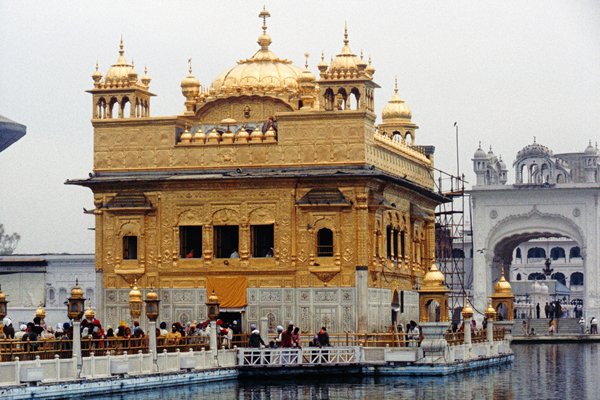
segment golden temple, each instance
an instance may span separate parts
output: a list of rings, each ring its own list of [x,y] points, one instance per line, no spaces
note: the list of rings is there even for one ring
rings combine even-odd
[[[307,58],[303,68],[273,54],[266,21],[270,14],[263,9],[258,51],[220,74],[210,85],[204,85],[194,76],[190,59],[188,75],[181,82],[185,110],[181,115],[157,117],[150,114],[150,80],[147,69],[140,78],[133,64],[127,61],[122,39],[117,60],[104,75],[97,69],[92,75],[94,166],[89,178],[66,182],[91,188],[94,196],[96,227],[96,266],[101,286],[98,313],[110,323],[128,318],[127,294],[134,279],[143,289],[156,288],[162,299],[160,321],[206,320],[206,297],[213,289],[219,295],[223,317],[241,319],[244,329],[266,316],[270,327],[292,320],[306,332],[327,324],[330,331],[384,331],[395,321],[418,319],[418,286],[434,259],[434,208],[445,199],[433,190],[433,147],[416,144],[416,126],[408,105],[399,97],[397,84],[378,125],[374,107],[376,85],[373,64],[351,50],[347,27],[344,31],[341,51],[327,63],[323,54],[318,65],[318,77],[310,71]]]

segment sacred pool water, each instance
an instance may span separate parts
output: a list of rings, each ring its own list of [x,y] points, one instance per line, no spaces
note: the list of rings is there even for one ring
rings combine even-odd
[[[529,344],[525,345],[513,345],[515,359],[512,365],[440,378],[412,378],[404,377],[392,378],[327,377],[298,379],[260,379],[233,381],[129,393],[111,396],[92,396],[96,399],[125,400],[150,399],[164,400],[205,399],[215,400],[236,399],[245,400],[288,399],[292,400],[315,399],[416,399],[502,400],[507,399],[570,399],[583,400],[600,398],[600,344]]]

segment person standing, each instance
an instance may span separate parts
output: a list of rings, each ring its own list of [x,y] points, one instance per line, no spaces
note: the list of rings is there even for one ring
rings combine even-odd
[[[585,334],[585,324],[586,326],[585,319],[582,317],[581,317],[578,322],[580,329],[580,334]]]
[[[539,319],[540,319],[540,306],[539,301],[536,305],[536,318]]]
[[[597,334],[598,332],[598,323],[596,317],[592,317],[590,323],[590,334]]]
[[[547,301],[544,307],[545,317],[547,320],[549,317],[550,307]]]

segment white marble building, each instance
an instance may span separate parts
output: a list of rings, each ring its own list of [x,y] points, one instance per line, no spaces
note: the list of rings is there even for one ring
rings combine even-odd
[[[501,266],[511,270],[510,278],[516,279],[514,272],[523,267],[523,252],[534,239],[553,238],[564,241],[565,256],[552,261],[554,270],[562,273],[571,280],[574,272],[582,272],[586,280],[576,289],[583,294],[584,310],[587,318],[600,315],[600,292],[598,276],[598,260],[600,249],[599,223],[600,209],[598,199],[600,194],[599,167],[600,151],[590,143],[583,152],[557,154],[535,141],[519,151],[513,165],[516,182],[508,184],[508,169],[505,163],[490,150],[487,154],[480,146],[474,154],[473,161],[477,182],[470,191],[473,217],[473,286],[476,309],[483,309],[485,300],[492,292],[493,283],[498,279]],[[543,262],[532,256],[529,263],[541,269]],[[579,247],[579,258],[570,252],[573,247]],[[577,259],[582,261],[576,267],[566,266]],[[521,248],[521,260],[517,260],[517,251]]]
[[[96,282],[95,259],[93,254],[37,254],[35,255],[17,255],[0,257],[0,284],[4,293],[8,295],[8,314],[16,328],[22,323],[26,323],[33,320],[38,305],[43,304],[46,311],[46,323],[53,326],[68,320],[66,315],[67,309],[65,303],[77,278],[87,300],[86,307],[90,304],[96,309]]]

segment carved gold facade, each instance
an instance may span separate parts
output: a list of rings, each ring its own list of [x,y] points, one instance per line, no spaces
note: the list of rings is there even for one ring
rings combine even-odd
[[[375,123],[373,66],[351,52],[346,30],[342,49],[329,66],[321,59],[319,79],[308,70],[308,61],[303,69],[271,53],[266,23],[268,12],[262,10],[263,30],[258,41],[260,47],[253,57],[240,61],[205,88],[192,73],[192,66],[181,84],[185,109],[181,116],[151,117],[148,72],[139,80],[133,65],[126,62],[122,42],[118,60],[104,77],[97,69],[93,77],[94,170],[89,179],[68,182],[92,188],[95,206],[97,270],[103,275],[105,319],[120,319],[124,314],[123,293],[136,278],[140,287],[160,289],[162,320],[204,319],[206,288],[232,283],[229,290],[243,292],[231,309],[242,313],[245,326],[267,316],[270,327],[290,319],[298,322],[306,332],[325,324],[337,330],[381,330],[390,325],[390,307],[401,291],[413,291],[434,258],[434,207],[445,199],[432,191],[433,148],[414,145],[416,125],[412,123],[406,106],[390,105],[379,128]],[[218,257],[217,227],[238,226],[237,256]],[[272,256],[256,257],[252,248],[254,226],[272,226],[273,237]],[[187,259],[182,252],[182,227],[201,227],[201,254]],[[319,255],[319,233],[324,228],[333,232],[332,254]]]

